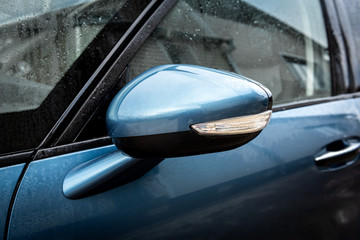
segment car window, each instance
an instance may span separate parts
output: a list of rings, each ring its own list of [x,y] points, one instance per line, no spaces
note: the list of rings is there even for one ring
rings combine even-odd
[[[280,104],[327,96],[331,95],[331,86],[328,45],[321,5],[318,1],[308,0],[299,0],[289,1],[283,0],[267,1],[255,0],[229,1],[181,0],[177,4],[161,23],[130,63],[130,80],[147,69],[160,64],[177,63],[200,65],[230,71],[246,76],[263,84],[272,91],[275,104]]]
[[[1,135],[0,146],[0,153],[15,151],[36,147],[46,135],[105,57],[131,24],[146,6],[148,1],[104,0],[76,0],[72,1],[40,0],[32,1],[21,0],[2,2],[0,13],[0,128]]]
[[[52,1],[47,5],[41,1],[16,1],[11,4],[3,5],[0,11],[2,12],[0,22],[2,30],[1,39],[1,87],[2,95],[0,113],[20,111],[35,109],[39,106],[76,59],[78,58],[85,48],[103,27],[109,19],[108,16],[103,16],[104,20],[100,19],[105,12],[109,15],[116,13],[116,9],[101,10],[96,14],[94,9],[88,7],[89,1],[84,1],[64,2]]]

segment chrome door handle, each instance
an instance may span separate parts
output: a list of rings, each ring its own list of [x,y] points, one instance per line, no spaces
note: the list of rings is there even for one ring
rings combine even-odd
[[[330,166],[331,164],[335,164],[345,162],[349,162],[355,160],[359,153],[360,146],[360,142],[350,142],[345,148],[340,150],[334,151],[329,151],[315,158],[315,161],[318,166]]]

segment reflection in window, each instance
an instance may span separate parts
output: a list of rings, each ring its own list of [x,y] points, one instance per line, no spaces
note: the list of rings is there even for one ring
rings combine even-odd
[[[268,1],[253,0],[239,1],[226,1],[184,0],[179,2],[158,27],[135,57],[130,65],[130,79],[151,67],[162,64],[175,63],[193,64],[226,70],[247,76],[267,86],[273,93],[275,104],[290,102],[330,95],[330,76],[328,46],[324,23],[322,17],[321,7],[319,1],[307,0],[300,0],[288,1],[284,0]],[[303,62],[291,62],[283,56],[294,56]]]
[[[320,95],[326,95],[329,88],[328,83],[324,80],[329,78],[331,76],[324,76],[324,72],[322,67],[317,63],[312,62],[308,62],[304,59],[299,58],[290,56],[283,56],[289,67],[293,76],[303,90],[304,88],[307,96],[312,96],[315,92]],[[311,67],[308,66],[311,65]]]
[[[42,0],[36,1],[21,0],[4,4],[0,10],[0,27],[1,31],[0,40],[0,113],[24,111],[38,108],[64,74],[81,54],[98,33],[115,14],[123,3],[114,1],[107,1],[105,5],[103,1],[80,0],[76,1],[46,1]]]

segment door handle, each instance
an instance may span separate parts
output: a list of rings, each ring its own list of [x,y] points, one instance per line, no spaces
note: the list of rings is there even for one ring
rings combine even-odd
[[[325,152],[315,157],[315,161],[316,165],[322,168],[326,167],[332,169],[341,168],[350,164],[356,159],[359,154],[360,146],[360,142],[352,140],[346,140],[342,141],[338,141],[328,145],[325,150]]]

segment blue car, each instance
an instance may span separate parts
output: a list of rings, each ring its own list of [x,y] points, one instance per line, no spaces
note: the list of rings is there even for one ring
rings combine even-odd
[[[1,2],[0,15],[0,239],[8,240],[27,239],[360,239],[360,169],[358,160],[360,148],[360,2],[355,0],[344,1],[336,0],[221,0],[217,1],[199,0],[20,0]]]

